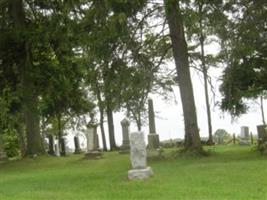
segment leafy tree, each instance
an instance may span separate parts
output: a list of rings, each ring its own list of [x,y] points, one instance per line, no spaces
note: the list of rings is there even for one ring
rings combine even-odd
[[[173,56],[175,61],[176,69],[178,76],[178,82],[180,90],[181,97],[184,117],[185,129],[185,151],[189,151],[202,152],[202,148],[200,140],[199,132],[197,122],[196,112],[193,91],[189,68],[188,53],[187,42],[186,44],[184,29],[183,18],[180,7],[180,1],[168,0],[164,0],[165,9],[167,22],[168,22],[170,32],[170,36],[172,43]]]
[[[223,129],[217,129],[214,134],[214,141],[218,144],[223,144],[230,138],[230,134],[226,131]]]
[[[234,116],[239,116],[247,111],[248,107],[246,104],[245,99],[253,99],[261,96],[265,94],[267,86],[267,74],[266,65],[267,55],[266,24],[266,1],[231,1],[226,4],[224,8],[228,15],[227,33],[221,35],[223,42],[223,48],[222,57],[227,64],[222,77],[223,82],[220,88],[223,96],[221,104],[221,108],[226,111],[228,111]]]
[[[211,81],[208,72],[210,67],[215,66],[216,62],[215,55],[206,53],[206,46],[213,44],[219,40],[216,37],[218,30],[218,21],[220,24],[225,21],[225,16],[222,12],[222,1],[193,0],[194,1],[186,1],[183,6],[184,14],[186,16],[185,21],[185,28],[186,36],[190,45],[189,49],[190,63],[195,68],[203,74],[204,89],[205,93],[205,98],[207,117],[207,121],[209,137],[208,144],[213,144],[212,133],[212,123],[210,107],[209,84],[210,84],[212,89]]]
[[[16,0],[7,2],[2,11],[1,41],[1,66],[1,71],[4,78],[2,81],[3,85],[2,90],[9,87],[18,100],[16,111],[22,115],[24,120],[21,120],[26,127],[27,149],[27,154],[40,154],[44,152],[40,130],[40,108],[46,118],[64,116],[77,116],[83,114],[91,109],[92,104],[86,99],[86,94],[82,86],[83,78],[83,74],[82,67],[79,62],[79,58],[80,54],[77,50],[78,42],[74,37],[75,33],[78,39],[77,29],[77,25],[74,20],[76,6],[80,5],[78,1],[74,5],[73,2],[29,1]],[[9,110],[15,106],[8,107]],[[59,125],[61,120],[57,120]],[[62,128],[58,128],[60,133]]]

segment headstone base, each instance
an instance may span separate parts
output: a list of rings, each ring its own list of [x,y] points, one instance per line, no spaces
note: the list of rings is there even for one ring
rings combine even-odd
[[[250,140],[245,139],[241,139],[239,143],[241,145],[250,145],[251,144]]]
[[[88,159],[98,159],[102,157],[102,153],[99,151],[89,151],[91,152],[87,152],[85,155],[85,158]]]
[[[159,135],[154,133],[152,134],[148,134],[148,148],[155,149],[159,148]]]
[[[131,180],[141,180],[146,179],[152,176],[153,174],[153,172],[151,168],[149,167],[148,167],[144,169],[133,169],[128,171],[128,178]]]
[[[162,157],[162,154],[163,150],[159,148],[160,149],[147,149],[147,159],[150,160],[157,159]]]

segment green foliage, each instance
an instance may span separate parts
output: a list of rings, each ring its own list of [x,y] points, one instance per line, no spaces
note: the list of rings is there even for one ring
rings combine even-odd
[[[215,143],[219,144],[223,144],[227,142],[230,138],[231,137],[230,135],[226,130],[222,129],[217,129],[214,134],[213,138],[214,138]]]
[[[0,137],[2,137],[4,150],[8,157],[13,157],[18,156],[20,151],[19,152],[18,135],[16,131],[17,130],[11,129],[6,129],[5,131],[4,129],[3,136]]]
[[[239,2],[231,1],[225,5],[225,12],[228,13],[227,34],[220,36],[223,40],[222,47],[223,50],[221,56],[227,64],[227,66],[223,73],[221,89],[223,97],[221,104],[221,108],[226,111],[228,111],[234,116],[238,116],[246,112],[248,107],[243,99],[252,99],[262,95],[266,92],[267,84],[267,72],[266,68],[267,62],[267,44],[267,34],[265,25],[267,12],[265,8],[267,5],[265,1],[257,1],[253,2],[245,1]]]

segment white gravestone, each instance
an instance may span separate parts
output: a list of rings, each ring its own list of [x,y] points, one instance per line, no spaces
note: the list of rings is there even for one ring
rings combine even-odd
[[[87,159],[91,159],[100,158],[102,154],[99,150],[98,147],[98,138],[97,129],[97,125],[93,124],[91,124],[87,126],[87,129],[85,133],[87,140],[87,151],[85,155],[85,156]]]
[[[60,157],[60,151],[58,141],[57,141],[54,146],[55,146],[55,155],[58,157]]]
[[[146,146],[143,132],[134,132],[130,134],[130,149],[131,155],[130,155],[132,167],[133,169],[128,171],[128,178],[131,179],[144,179],[148,178],[153,175],[153,172],[151,168],[149,167],[147,167],[146,152]]]

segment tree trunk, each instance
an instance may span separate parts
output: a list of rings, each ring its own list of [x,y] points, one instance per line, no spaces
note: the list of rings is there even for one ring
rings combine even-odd
[[[261,109],[262,121],[264,125],[266,124],[265,119],[264,111],[263,98],[264,97],[260,96],[260,103]]]
[[[109,102],[106,102],[107,106],[107,114],[108,124],[109,134],[110,146],[110,150],[112,151],[117,149],[115,141],[114,125],[113,116],[113,112],[110,105],[109,106]]]
[[[61,118],[61,114],[57,114],[56,119],[57,117],[57,124],[58,122],[57,126],[59,127],[57,127],[58,131],[58,140],[60,141],[62,138],[62,127]]]
[[[103,108],[99,108],[100,110],[100,125],[102,140],[103,146],[103,150],[106,151],[107,151],[106,139],[105,135],[104,122],[104,112]]]
[[[176,69],[178,76],[178,81],[179,85],[182,104],[184,117],[185,131],[185,144],[184,142],[185,151],[192,151],[199,152],[203,151],[202,148],[200,139],[196,113],[192,84],[190,74],[189,64],[188,59],[188,53],[187,44],[185,40],[183,24],[181,12],[179,5],[179,1],[175,0],[164,0],[165,7],[166,17],[169,27],[170,32],[170,36],[172,43],[173,56],[175,61]]]
[[[16,126],[16,130],[18,134],[18,137],[20,149],[22,157],[25,156],[26,152],[26,147],[25,136],[24,127],[23,129],[23,124],[20,120],[19,122],[17,122]]]
[[[206,104],[206,110],[207,114],[208,128],[209,138],[207,142],[208,146],[209,145],[213,144],[212,131],[211,116],[209,99],[208,86],[208,70],[206,64],[205,58],[204,43],[205,38],[203,32],[202,16],[202,12],[203,4],[200,4],[199,8],[200,18],[199,24],[200,26],[200,39],[201,53],[201,57],[202,69],[204,80],[205,100]]]
[[[38,100],[38,96],[36,95],[34,86],[30,71],[30,59],[29,46],[26,41],[23,42],[24,48],[22,55],[23,55],[19,63],[22,76],[22,90],[23,108],[27,137],[26,135],[27,143],[27,148],[26,153],[27,155],[42,154],[45,152],[40,133],[39,121]],[[10,1],[11,5],[11,10],[14,21],[15,28],[17,29],[18,37],[22,38],[26,37],[23,34],[26,29],[25,24],[25,15],[22,0],[14,0]]]
[[[98,105],[100,113],[100,125],[102,140],[103,146],[103,150],[106,151],[107,151],[107,148],[106,139],[104,125],[104,110],[103,101],[102,101],[100,89],[97,81],[98,81],[96,76],[95,80],[96,92],[97,99],[98,101]]]

